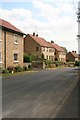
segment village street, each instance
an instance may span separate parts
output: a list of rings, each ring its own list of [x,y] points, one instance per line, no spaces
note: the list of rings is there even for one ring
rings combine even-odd
[[[65,116],[60,116],[62,113],[59,114],[60,108],[62,112],[62,107],[63,107],[67,100],[77,83],[78,79],[78,70],[75,68],[67,68],[63,69],[47,70],[42,70],[38,72],[31,73],[23,75],[7,77],[4,77],[2,81],[2,102],[3,118],[53,118],[57,116],[57,112],[58,113],[58,117],[63,117]],[[75,115],[77,108],[71,109],[75,110],[73,112],[75,116],[74,117],[78,115]],[[77,99],[76,98],[74,105],[73,105],[75,108],[75,103],[77,104]],[[67,111],[68,113],[68,109],[67,107]],[[70,107],[70,102],[69,105]],[[69,115],[68,117],[70,117]]]

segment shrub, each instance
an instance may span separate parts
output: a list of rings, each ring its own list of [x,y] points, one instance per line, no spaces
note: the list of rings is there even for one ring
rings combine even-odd
[[[1,72],[4,73],[8,73],[10,72],[6,69],[5,69]]]
[[[32,65],[29,64],[28,67],[29,70],[32,70]]]
[[[76,66],[80,67],[80,61],[76,61],[75,63],[75,67]]]
[[[1,67],[0,65],[0,73],[2,73],[3,69],[2,65]]]
[[[29,62],[30,62],[30,58],[31,59],[29,55],[25,54],[24,55],[24,63]]]
[[[33,54],[29,55],[25,53],[24,56],[24,63],[29,62],[31,62],[35,60],[35,56]]]
[[[10,66],[6,69],[10,72],[8,73],[12,73],[12,71],[15,71],[15,68],[11,66]]]
[[[23,68],[20,66],[16,66],[15,68],[15,72],[19,72],[23,71]]]
[[[44,54],[42,52],[41,57],[41,59],[44,60]]]
[[[23,71],[27,71],[28,70],[27,66],[23,66]]]
[[[51,61],[50,60],[46,60],[45,63],[46,67],[50,67],[51,65]]]
[[[30,62],[34,61],[35,59],[35,57],[32,53],[30,56]]]

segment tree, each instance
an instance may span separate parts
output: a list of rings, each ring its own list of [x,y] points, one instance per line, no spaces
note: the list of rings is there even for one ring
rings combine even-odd
[[[25,53],[24,54],[24,62],[26,63],[27,62],[31,62],[35,60],[35,56],[33,54],[29,55]]]
[[[30,62],[34,61],[35,59],[35,58],[34,54],[31,54],[30,57]]]
[[[61,47],[65,52],[67,55],[68,51],[66,48],[67,47]]]
[[[41,59],[44,60],[44,54],[42,52],[41,57]]]
[[[29,62],[30,62],[30,56],[28,54],[24,53],[24,63]]]

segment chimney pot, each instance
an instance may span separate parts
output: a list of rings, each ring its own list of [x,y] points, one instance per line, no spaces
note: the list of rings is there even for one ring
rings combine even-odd
[[[72,52],[74,52],[73,50]]]
[[[38,37],[38,34],[35,35]]]
[[[35,36],[35,32],[33,32],[33,36]]]
[[[53,39],[52,41],[51,39],[51,43],[54,43]]]

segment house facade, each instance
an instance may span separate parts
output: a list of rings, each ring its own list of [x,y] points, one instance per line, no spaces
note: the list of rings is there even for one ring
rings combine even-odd
[[[55,54],[54,56],[55,50],[44,38],[38,37],[39,36],[34,34],[36,33],[33,33],[33,35],[28,34],[24,39],[24,52],[30,55],[33,54],[34,54],[35,58],[36,58],[40,59],[43,52],[44,56],[44,60],[45,59],[53,61],[55,60]]]
[[[4,67],[5,69],[10,66],[14,66],[21,65],[22,67],[23,63],[23,37],[24,33],[8,22],[4,20],[0,19],[0,29],[1,27],[0,32],[0,65]]]
[[[51,43],[50,43],[55,50],[55,61],[66,62],[66,53],[64,49],[58,45],[53,42],[55,41],[51,41]]]
[[[67,54],[67,61],[69,61],[74,62],[79,60],[79,55],[75,52],[77,51],[73,51],[68,53]]]

